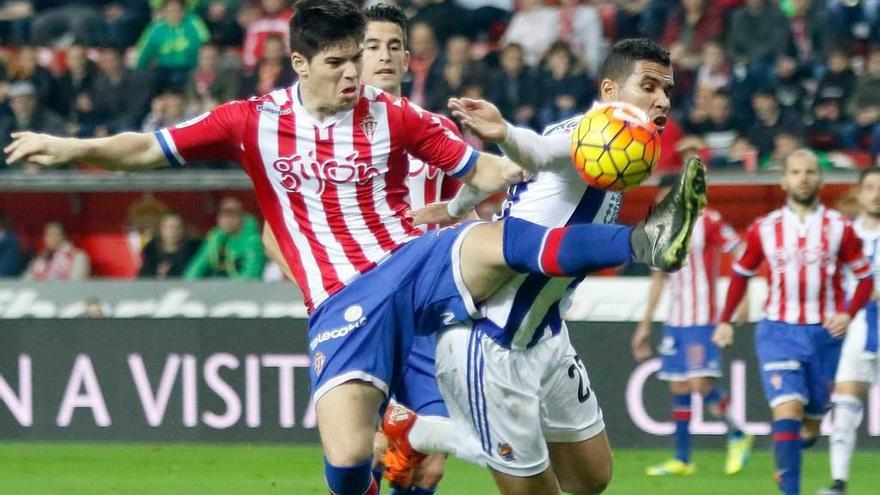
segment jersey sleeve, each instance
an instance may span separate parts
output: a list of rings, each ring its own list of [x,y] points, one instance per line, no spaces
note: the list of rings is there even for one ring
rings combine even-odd
[[[849,268],[857,279],[864,279],[870,277],[872,274],[871,264],[863,252],[861,239],[855,233],[849,221],[844,226],[838,257]]]
[[[155,135],[169,163],[174,167],[179,167],[190,161],[205,160],[219,160],[238,161],[247,114],[248,103],[242,100],[223,104],[211,111],[179,124],[156,131]]]
[[[400,129],[405,150],[417,158],[438,168],[454,178],[460,178],[466,175],[473,167],[478,156],[477,152],[462,140],[459,133],[446,127],[439,116],[424,110],[403,98],[398,101],[401,109]]]
[[[737,233],[721,216],[718,212],[710,211],[707,214],[707,240],[710,245],[717,246],[725,253],[731,253],[741,241]]]
[[[746,245],[745,250],[741,258],[732,265],[732,270],[738,274],[745,277],[751,277],[755,275],[765,257],[759,233],[760,224],[757,220],[750,227],[746,235]]]

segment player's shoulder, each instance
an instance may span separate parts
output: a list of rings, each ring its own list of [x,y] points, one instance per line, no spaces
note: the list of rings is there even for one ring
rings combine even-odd
[[[831,208],[825,208],[824,212],[824,216],[831,222],[840,223],[846,226],[852,226],[852,220],[847,216],[841,212],[835,209]]]
[[[780,208],[758,217],[752,222],[751,227],[756,229],[763,226],[767,226],[772,225],[782,220],[784,212],[782,208]]]
[[[577,127],[583,118],[583,114],[579,114],[568,119],[549,125],[543,130],[542,135],[552,135],[556,134],[571,135]]]

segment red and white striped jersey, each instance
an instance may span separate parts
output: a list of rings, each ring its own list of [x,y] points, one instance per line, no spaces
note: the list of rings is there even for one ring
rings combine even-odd
[[[409,157],[409,170],[407,175],[406,184],[409,191],[409,202],[413,210],[421,209],[429,204],[452,199],[462,184],[457,180],[447,175],[438,167],[414,157]],[[437,115],[445,127],[461,138],[460,131],[454,123],[445,116]],[[437,226],[428,224],[427,230],[431,230]]]
[[[404,214],[408,210],[406,180],[408,169],[407,153],[427,161],[456,178],[465,175],[472,167],[478,155],[455,134],[446,129],[438,117],[368,85],[361,88],[361,98],[352,110],[341,112],[319,122],[301,103],[298,85],[262,96],[224,104],[207,114],[155,133],[171,165],[179,165],[189,160],[212,159],[234,160],[241,164],[255,186],[258,203],[299,286],[310,311],[314,310],[322,301],[385,260],[390,253],[421,233]]]
[[[837,312],[845,311],[845,294],[842,287],[842,269],[845,264],[859,279],[871,277],[871,267],[863,253],[861,242],[854,232],[850,221],[839,212],[820,206],[802,221],[789,207],[784,207],[756,220],[748,230],[745,253],[733,267],[738,274],[749,277],[755,275],[762,261],[767,260],[770,270],[769,293],[765,308],[768,320],[796,324],[819,324],[826,318]]]
[[[249,71],[256,66],[263,54],[266,39],[270,36],[277,36],[282,39],[286,49],[289,53],[289,23],[294,14],[292,10],[283,10],[273,16],[260,18],[254,21],[249,24],[244,39],[242,51],[242,59],[245,69]]]
[[[669,274],[667,283],[670,305],[666,324],[673,326],[686,326],[713,325],[717,323],[716,285],[720,269],[721,253],[729,253],[741,242],[733,228],[723,220],[719,212],[706,208],[695,224],[691,239],[691,249],[684,267],[676,272]]]

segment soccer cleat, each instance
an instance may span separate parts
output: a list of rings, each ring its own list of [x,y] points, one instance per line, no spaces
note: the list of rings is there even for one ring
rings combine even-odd
[[[382,462],[386,469],[384,475],[395,487],[404,489],[409,488],[412,483],[415,468],[428,456],[415,450],[411,445],[408,439],[408,435],[417,418],[417,414],[400,404],[392,403],[388,407],[383,418],[382,431],[388,439],[388,448],[384,454]]]
[[[747,434],[743,434],[739,436],[728,436],[727,447],[727,454],[724,474],[732,475],[740,472],[748,460],[750,456],[754,442],[754,436]]]
[[[817,493],[817,495],[846,495],[846,482],[842,480],[835,480],[829,488],[820,489]]]
[[[705,170],[700,160],[695,157],[687,160],[678,183],[653,210],[646,219],[635,227],[631,235],[632,250],[637,260],[663,271],[676,271],[682,267],[687,256],[691,233],[702,208],[707,204]]]
[[[646,474],[649,476],[688,476],[696,473],[696,465],[692,463],[685,463],[678,459],[671,459],[657,465],[649,466],[646,470]]]

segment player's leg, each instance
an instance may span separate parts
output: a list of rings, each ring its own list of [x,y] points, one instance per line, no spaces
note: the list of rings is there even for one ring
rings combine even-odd
[[[691,449],[689,427],[691,416],[691,393],[687,379],[686,350],[681,340],[682,334],[687,329],[665,325],[663,329],[663,336],[658,351],[661,358],[661,367],[658,373],[658,379],[669,382],[669,388],[671,396],[671,417],[675,424],[673,439],[675,455],[664,462],[646,467],[646,474],[650,476],[683,475],[689,475],[695,473],[695,467],[691,462],[690,455]]]
[[[686,255],[690,236],[695,221],[706,201],[704,170],[698,159],[688,160],[679,183],[642,223],[633,228],[616,225],[578,224],[550,229],[516,218],[509,218],[502,222],[480,225],[467,232],[461,246],[459,271],[463,282],[475,300],[479,301],[489,297],[515,272],[543,274],[554,276],[579,276],[602,268],[615,266],[637,260],[662,269],[674,269],[680,267]]]
[[[822,420],[832,407],[831,394],[834,384],[834,379],[840,359],[843,340],[832,337],[824,327],[817,325],[813,325],[808,328],[812,334],[813,354],[809,362],[805,364],[808,391],[809,391],[808,401],[805,405],[805,415],[802,433],[802,448],[810,448],[815,445],[819,437]]]
[[[598,399],[592,388],[585,365],[579,357],[570,342],[567,329],[564,324],[560,334],[545,340],[530,350],[533,360],[544,367],[541,389],[541,420],[543,436],[547,442],[551,466],[562,492],[580,494],[602,493],[612,480],[612,456]]]
[[[782,492],[786,495],[800,495],[800,476],[802,464],[802,449],[801,430],[804,413],[804,404],[799,400],[789,400],[772,406],[773,423],[772,428],[772,434],[776,472],[776,479]]]

